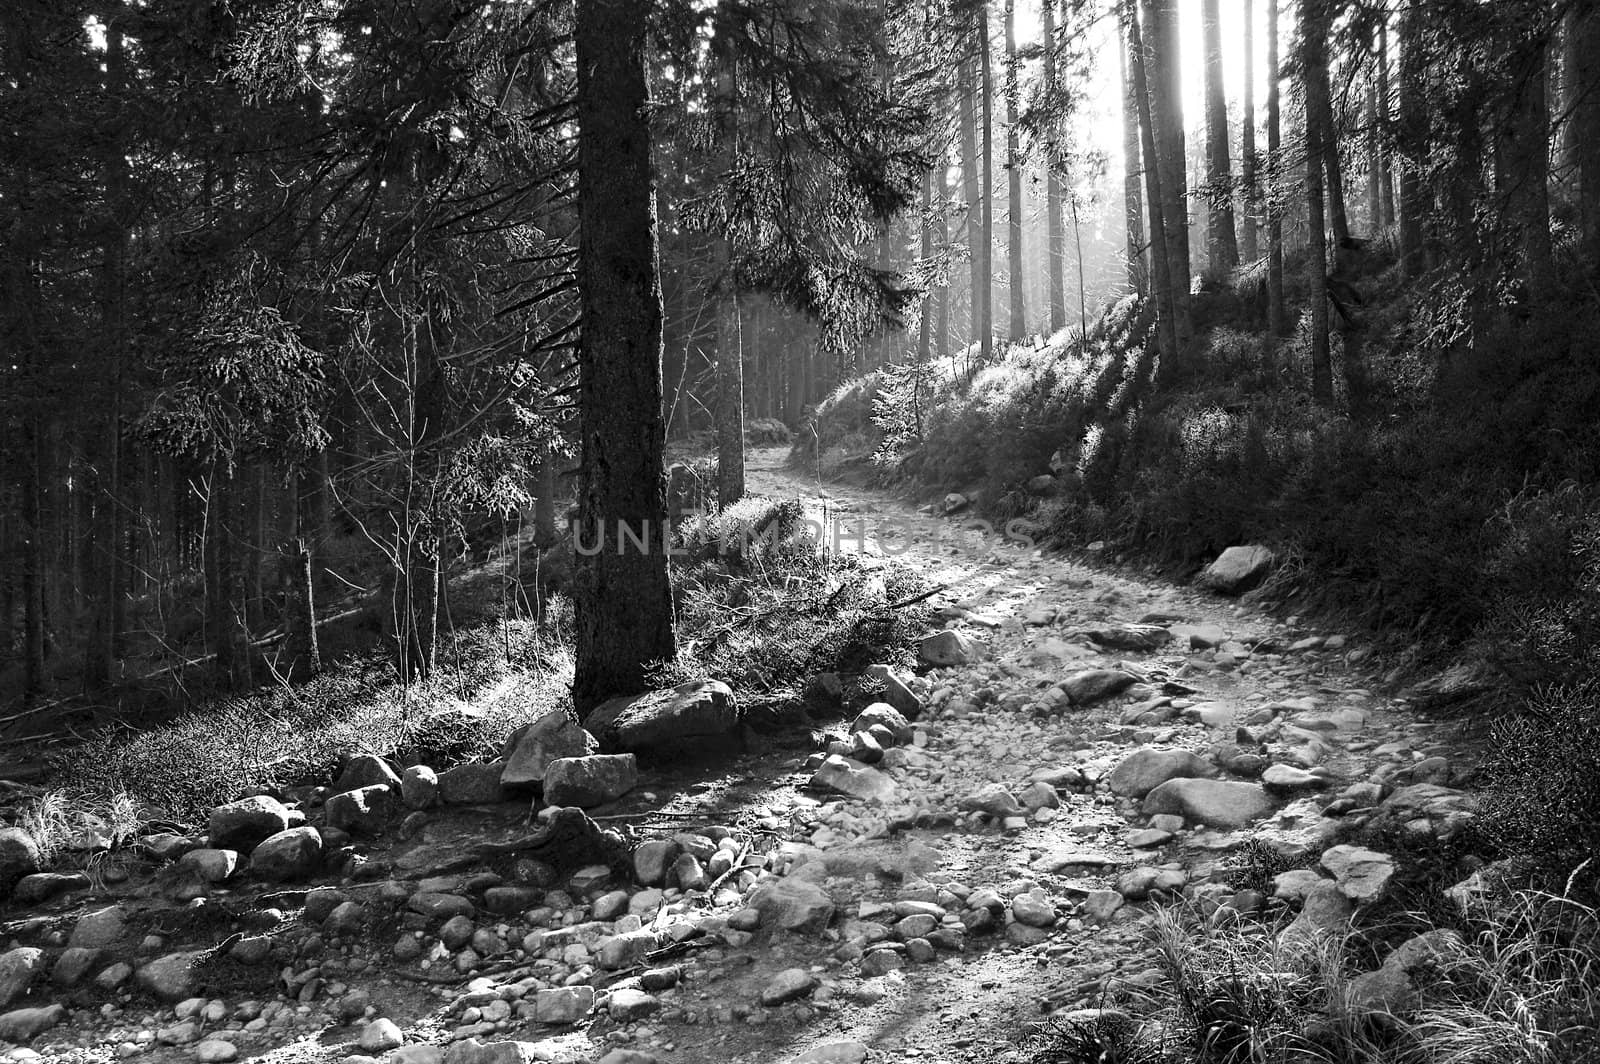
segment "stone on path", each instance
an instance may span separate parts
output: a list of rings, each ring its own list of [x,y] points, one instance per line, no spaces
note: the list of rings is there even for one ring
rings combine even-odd
[[[893,780],[883,772],[840,755],[834,754],[827,757],[814,774],[808,785],[812,789],[837,792],[866,801],[887,802],[893,798],[896,788]]]
[[[1114,794],[1130,797],[1142,798],[1162,783],[1179,778],[1207,778],[1216,776],[1216,769],[1208,760],[1190,751],[1143,747],[1133,752],[1112,770],[1107,782]]]
[[[923,709],[921,699],[911,691],[904,678],[890,666],[885,664],[871,664],[863,673],[864,677],[878,681],[884,687],[883,700],[900,712],[909,720],[916,720]]]
[[[1251,590],[1263,582],[1273,566],[1274,556],[1268,548],[1258,545],[1230,546],[1204,569],[1196,581],[1198,586],[1224,594],[1235,595]]]
[[[913,727],[900,711],[886,702],[875,702],[867,706],[851,723],[849,730],[853,733],[867,730],[875,726],[881,725],[894,733],[896,743],[904,744],[910,741],[914,733]]]
[[[1330,781],[1326,775],[1285,764],[1273,764],[1265,769],[1261,776],[1261,783],[1270,792],[1286,795],[1327,788]]]
[[[1273,808],[1273,801],[1260,786],[1248,783],[1207,779],[1182,778],[1169,780],[1154,788],[1145,798],[1143,808],[1145,814],[1174,814],[1182,816],[1188,822],[1229,829],[1240,828],[1268,814]]]
[[[636,696],[613,698],[599,705],[584,718],[583,727],[598,740],[603,751],[641,752],[678,747],[736,733],[742,721],[742,713],[729,686],[714,680],[694,680],[670,689],[655,691]]]
[[[545,768],[544,796],[549,805],[588,808],[614,801],[634,789],[639,781],[635,755],[631,753],[607,755],[594,755],[555,759]]]
[[[543,783],[547,766],[556,759],[587,756],[598,751],[598,742],[563,710],[558,708],[514,730],[505,742],[502,756],[505,763],[501,778],[504,787],[525,787]]]
[[[438,799],[447,805],[479,805],[496,804],[506,799],[507,795],[501,783],[501,777],[505,767],[503,762],[497,760],[488,762],[471,762],[455,766],[438,774]]]
[[[1288,949],[1314,949],[1320,941],[1345,934],[1353,909],[1352,903],[1338,889],[1332,880],[1322,880],[1306,889],[1301,911],[1296,918],[1281,934],[1279,940],[1281,946]]]
[[[778,1006],[805,996],[816,987],[818,980],[812,973],[803,968],[795,967],[782,971],[766,984],[760,995],[761,1004],[766,1007]]]
[[[1116,695],[1136,683],[1138,678],[1123,671],[1111,669],[1095,669],[1079,672],[1061,683],[1073,706],[1086,706]]]
[[[0,828],[0,899],[5,898],[22,878],[39,871],[40,852],[35,841],[26,831],[19,828]]]
[[[1386,854],[1350,844],[1342,844],[1330,848],[1321,855],[1320,864],[1333,876],[1341,893],[1356,904],[1365,904],[1376,900],[1383,895],[1395,870],[1392,858]]]
[[[44,1032],[65,1022],[67,1015],[66,1009],[60,1003],[40,1007],[26,1008],[0,1014],[0,1042],[26,1043]]]
[[[246,853],[267,838],[290,827],[289,810],[275,799],[263,795],[217,806],[211,810],[208,817],[209,844],[214,848],[231,849]]]
[[[221,1039],[208,1039],[200,1042],[195,1046],[194,1055],[199,1064],[226,1064],[236,1058],[238,1054],[238,1049],[232,1042]]]
[[[397,1024],[386,1018],[379,1018],[372,1021],[363,1031],[358,1040],[359,1048],[372,1053],[379,1053],[394,1049],[404,1044],[405,1038]]]
[[[135,971],[135,981],[144,990],[156,997],[169,1002],[179,1002],[197,995],[200,983],[199,970],[210,951],[200,950],[173,953],[148,962]]]
[[[335,795],[328,800],[325,806],[326,821],[329,827],[369,837],[381,835],[396,810],[396,795],[388,784],[378,784],[357,788]]]
[[[255,875],[270,881],[289,881],[305,878],[314,872],[322,860],[323,840],[317,829],[307,826],[282,831],[264,840],[251,854],[250,869]]]
[[[1096,644],[1113,649],[1133,651],[1149,651],[1157,649],[1173,639],[1172,633],[1164,627],[1148,624],[1125,624],[1087,630],[1087,634]]]
[[[992,817],[1000,818],[1021,815],[1024,811],[1022,806],[1005,786],[995,783],[985,785],[977,791],[960,799],[957,807],[964,811],[980,812]]]
[[[864,1064],[870,1051],[865,1044],[857,1041],[843,1041],[815,1047],[793,1059],[789,1064]]]
[[[828,892],[816,884],[802,879],[784,878],[760,884],[749,897],[747,904],[761,914],[762,924],[801,934],[819,935],[829,924],[834,914],[834,904]]]
[[[44,973],[45,961],[43,951],[33,947],[16,947],[0,956],[0,1009],[24,995],[36,979]]]
[[[440,800],[439,789],[439,777],[430,766],[416,765],[406,768],[401,781],[401,794],[404,805],[413,810],[424,810],[437,805]]]
[[[918,645],[919,659],[926,664],[938,667],[960,666],[972,663],[981,655],[979,645],[963,632],[951,628],[923,636]]]
[[[87,913],[78,919],[68,941],[70,947],[97,949],[109,948],[121,942],[127,932],[126,916],[120,906],[113,905]]]
[[[351,756],[346,762],[338,778],[330,788],[330,794],[338,794],[368,786],[386,785],[399,790],[401,779],[385,759],[370,753],[360,753]]]

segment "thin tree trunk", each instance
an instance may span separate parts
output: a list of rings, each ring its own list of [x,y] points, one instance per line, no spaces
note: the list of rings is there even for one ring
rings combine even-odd
[[[1129,63],[1142,143],[1143,165],[1139,166],[1137,160],[1130,160],[1128,165],[1143,170],[1152,235],[1150,243],[1152,263],[1151,285],[1157,308],[1157,334],[1164,367],[1180,360],[1172,277],[1164,231],[1163,206],[1165,202],[1156,138],[1156,128],[1150,103],[1150,80],[1147,75],[1148,54],[1143,41],[1135,0],[1123,0],[1120,13],[1128,48]],[[1167,377],[1172,371],[1163,368],[1162,375]]]
[[[1004,0],[1006,65],[1004,87],[1006,98],[1006,164],[1008,184],[1008,256],[1009,338],[1014,342],[1026,335],[1024,254],[1023,243],[1022,161],[1018,123],[1019,95],[1015,23],[1015,0]]]
[[[993,102],[994,88],[993,83],[987,3],[980,3],[978,10],[978,27],[981,147],[981,204],[982,212],[979,242],[981,249],[982,273],[980,353],[984,365],[992,362],[994,329],[992,304],[993,278],[994,189]]]
[[[1150,273],[1149,258],[1145,250],[1144,214],[1141,199],[1141,143],[1140,95],[1129,59],[1133,49],[1128,24],[1129,14],[1119,1],[1119,63],[1122,91],[1124,181],[1123,189],[1128,281],[1132,290],[1141,297],[1150,293]]]
[[[1523,276],[1533,301],[1549,298],[1555,284],[1549,221],[1548,181],[1550,140],[1546,82],[1547,76],[1545,47],[1536,41],[1527,43],[1526,62],[1518,73],[1516,100],[1501,130],[1500,151],[1505,161],[1504,174],[1508,187],[1500,190],[1520,235]]]
[[[983,330],[983,310],[986,288],[981,241],[983,231],[980,165],[978,160],[976,78],[974,71],[976,58],[962,65],[961,111],[960,115],[963,187],[967,213],[966,220],[970,284],[968,344],[978,343]]]
[[[1239,235],[1241,261],[1253,262],[1260,256],[1258,231],[1260,199],[1257,170],[1255,124],[1256,118],[1254,94],[1256,85],[1254,51],[1254,0],[1243,0],[1244,36],[1244,74],[1245,88],[1242,101],[1241,130],[1241,182],[1243,189],[1243,219]]]
[[[1279,41],[1279,0],[1266,0],[1268,90],[1266,105],[1267,145],[1271,184],[1277,187],[1281,164],[1281,79]],[[1285,334],[1287,327],[1284,297],[1284,277],[1282,212],[1276,205],[1268,207],[1268,253],[1267,298],[1269,342]]]
[[[1046,187],[1047,242],[1050,328],[1053,333],[1065,326],[1064,245],[1065,240],[1062,222],[1062,178],[1058,151],[1052,146],[1045,157]],[[1049,92],[1058,89],[1056,11],[1057,0],[1042,0],[1045,79]],[[1130,247],[1137,248],[1137,238],[1130,229]],[[1137,204],[1137,179],[1135,175],[1134,193]]]
[[[1407,5],[1402,11],[1399,27],[1401,53],[1399,66],[1400,82],[1399,122],[1400,144],[1400,217],[1399,240],[1402,271],[1407,278],[1419,278],[1426,269],[1423,224],[1425,202],[1419,173],[1427,148],[1426,101],[1423,97],[1426,60],[1422,50],[1424,13],[1417,5]]]
[[[1395,205],[1391,154],[1389,149],[1390,125],[1392,112],[1391,105],[1388,45],[1389,31],[1388,15],[1386,11],[1381,15],[1377,33],[1377,59],[1378,103],[1376,151],[1379,180],[1379,223],[1387,228],[1395,224]]]
[[[936,356],[941,365],[948,356],[950,345],[950,310],[952,291],[947,275],[945,280],[936,291],[937,306],[936,329]],[[946,160],[942,157],[936,170],[939,186],[939,200],[937,213],[938,245],[942,252],[946,252],[950,242],[949,215],[950,191],[948,184],[948,168],[945,164]]]
[[[1314,94],[1326,75],[1326,23],[1321,0],[1301,0],[1301,41],[1304,88],[1308,102],[1305,126],[1306,192],[1309,238],[1306,270],[1312,326],[1310,355],[1313,399],[1325,406],[1333,401],[1327,289],[1327,256],[1323,184],[1324,180],[1323,109],[1316,101]]]
[[[726,241],[719,239],[723,286],[717,295],[717,353],[715,414],[718,462],[718,507],[727,507],[741,499],[745,492],[743,413],[744,395],[741,299],[728,272]]]
[[[665,537],[666,515],[663,472],[664,428],[661,417],[662,315],[645,56],[651,9],[649,0],[577,0],[575,30],[577,69],[580,336],[579,357],[579,416],[581,468],[574,705],[582,713],[608,697],[644,691],[648,665],[676,657]]]
[[[1208,256],[1211,270],[1219,275],[1238,266],[1240,253],[1236,236],[1226,103],[1223,86],[1219,0],[1203,0],[1203,30],[1205,57],[1205,114],[1207,130],[1208,234]]]

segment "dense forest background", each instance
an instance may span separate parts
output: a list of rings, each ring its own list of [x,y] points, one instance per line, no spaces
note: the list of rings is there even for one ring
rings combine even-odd
[[[872,456],[879,470],[930,488],[962,487],[995,511],[1033,514],[1062,537],[1191,565],[1231,543],[1265,537],[1285,548],[1282,589],[1435,644],[1475,646],[1523,694],[1569,681],[1593,655],[1596,267],[1600,262],[1600,17],[1589,0],[1308,0],[985,2],[734,1],[636,6],[620,56],[641,71],[649,164],[601,144],[589,172],[654,185],[653,209],[590,233],[659,263],[660,319],[634,331],[660,372],[627,395],[653,408],[643,423],[617,405],[611,419],[715,448],[718,504],[741,496],[743,441],[800,435],[802,460],[822,466]],[[603,335],[579,215],[604,201],[580,196],[582,126],[619,120],[581,64],[582,10],[521,0],[332,0],[256,3],[25,0],[0,11],[0,555],[0,686],[14,736],[48,732],[62,705],[116,710],[309,677],[339,650],[377,639],[402,682],[429,677],[444,634],[483,615],[534,616],[563,591],[567,506],[623,497],[578,491],[608,403],[583,341]],[[452,601],[450,577],[494,559],[493,591]],[[636,478],[650,506],[664,488],[649,446]],[[621,654],[672,647],[668,623]]]

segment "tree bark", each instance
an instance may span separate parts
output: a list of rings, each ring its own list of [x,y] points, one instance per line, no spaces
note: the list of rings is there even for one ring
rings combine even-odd
[[[1145,249],[1144,213],[1141,198],[1141,177],[1143,170],[1141,159],[1141,124],[1140,93],[1137,88],[1130,56],[1133,52],[1128,20],[1138,16],[1129,14],[1124,5],[1119,2],[1118,26],[1120,40],[1119,57],[1122,91],[1124,181],[1123,189],[1128,283],[1134,293],[1142,297],[1150,293],[1150,272],[1149,257]]]
[[[1205,114],[1207,130],[1208,234],[1208,255],[1211,270],[1219,275],[1238,266],[1240,253],[1236,236],[1226,103],[1223,86],[1219,0],[1203,0],[1203,18],[1205,93]]]
[[[1008,256],[1009,338],[1015,342],[1026,335],[1024,254],[1023,241],[1022,161],[1018,123],[1019,95],[1015,21],[1015,0],[1004,0],[1006,63],[1005,77],[1006,145],[1006,164],[1008,187]]]
[[[607,698],[644,691],[649,664],[675,657],[672,603],[667,564],[661,401],[662,316],[645,57],[651,7],[649,0],[577,0],[575,30],[577,69],[580,335],[579,354],[579,422],[581,455],[574,704],[581,713]]]
[[[1554,289],[1554,269],[1549,223],[1548,179],[1550,146],[1548,105],[1546,91],[1546,52],[1542,41],[1523,42],[1524,61],[1517,75],[1514,100],[1501,130],[1499,149],[1504,163],[1500,173],[1506,184],[1499,190],[1519,234],[1523,277],[1533,302],[1548,298]]]
[[[981,227],[980,240],[982,268],[981,328],[979,336],[981,361],[986,365],[993,359],[993,310],[992,306],[993,274],[994,191],[993,102],[994,91],[987,5],[979,3],[977,11],[978,31],[981,145]]]
[[[1065,301],[1064,268],[1065,240],[1062,218],[1062,179],[1058,149],[1052,144],[1045,157],[1046,185],[1047,241],[1050,329],[1052,333],[1065,327]],[[1058,45],[1055,16],[1056,0],[1042,0],[1045,79],[1047,88],[1053,93],[1058,87],[1058,76],[1056,49]],[[1130,230],[1130,247],[1137,247],[1137,239]],[[1137,204],[1137,178],[1135,174],[1133,189]],[[1122,59],[1125,67],[1125,48]]]
[[[1267,146],[1271,184],[1277,186],[1281,163],[1281,80],[1279,38],[1279,0],[1266,0],[1268,91],[1266,106]],[[1268,207],[1268,249],[1267,302],[1269,343],[1285,334],[1287,327],[1284,297],[1284,278],[1282,212],[1275,204]]]
[[[1379,184],[1379,212],[1380,224],[1386,227],[1395,224],[1395,207],[1392,166],[1390,151],[1390,125],[1392,114],[1389,63],[1389,25],[1387,11],[1381,14],[1377,34],[1377,149]]]
[[[1423,98],[1426,60],[1422,50],[1424,13],[1417,5],[1407,5],[1402,12],[1399,25],[1400,56],[1399,147],[1400,224],[1399,231],[1400,260],[1403,274],[1412,279],[1420,277],[1426,268],[1423,223],[1425,204],[1420,175],[1427,148],[1427,101]]]
[[[1244,36],[1244,74],[1245,88],[1242,101],[1241,130],[1241,182],[1243,189],[1243,220],[1239,233],[1240,257],[1243,262],[1253,262],[1260,256],[1258,231],[1260,200],[1257,169],[1255,124],[1256,120],[1254,93],[1256,83],[1254,53],[1254,0],[1243,0]]]
[[[1148,55],[1142,36],[1135,0],[1125,0],[1120,5],[1120,15],[1127,44],[1133,91],[1142,143],[1143,165],[1139,167],[1136,159],[1127,164],[1143,170],[1152,236],[1150,243],[1152,264],[1151,285],[1157,308],[1157,335],[1163,366],[1179,361],[1180,357],[1172,276],[1164,232],[1163,208],[1166,200],[1162,186],[1154,118],[1150,104],[1150,80],[1147,75]],[[1169,376],[1171,371],[1163,369],[1163,376]]]
[[[1571,18],[1577,56],[1575,75],[1576,97],[1571,118],[1577,147],[1581,239],[1584,255],[1591,271],[1600,271],[1600,0],[1574,0]]]
[[[1323,110],[1314,99],[1317,87],[1326,76],[1326,23],[1321,0],[1301,0],[1301,48],[1304,89],[1308,102],[1305,126],[1306,194],[1308,218],[1309,244],[1306,267],[1311,320],[1311,352],[1312,397],[1325,406],[1333,402],[1327,288],[1327,244],[1324,202],[1324,161]]]
[[[1155,153],[1160,172],[1161,218],[1166,250],[1171,309],[1175,334],[1175,358],[1164,360],[1163,371],[1168,381],[1180,380],[1187,372],[1193,341],[1190,290],[1189,220],[1187,210],[1186,153],[1181,100],[1181,42],[1179,38],[1176,0],[1146,0],[1144,47],[1147,89],[1146,98],[1156,136]]]
[[[718,462],[718,507],[727,508],[745,495],[744,442],[744,405],[745,401],[741,295],[734,275],[731,242],[725,235],[716,239],[717,348],[715,413]],[[718,93],[728,129],[723,147],[723,171],[731,176],[738,163],[738,70],[732,55],[723,54],[719,64]]]
[[[963,192],[966,205],[966,220],[970,283],[968,344],[977,344],[983,329],[983,293],[987,291],[980,242],[983,233],[980,165],[978,159],[975,59],[962,64],[960,123]]]
[[[936,292],[936,356],[941,365],[948,356],[950,344],[950,315],[952,290],[947,276]],[[945,160],[941,155],[940,164],[936,169],[938,184],[939,200],[937,209],[938,243],[941,250],[948,249],[950,242],[949,217],[950,191],[948,184],[948,168]]]

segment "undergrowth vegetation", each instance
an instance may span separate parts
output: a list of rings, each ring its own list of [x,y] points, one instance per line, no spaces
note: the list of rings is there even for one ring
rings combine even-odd
[[[547,599],[538,619],[500,617],[456,633],[442,643],[438,668],[426,681],[400,684],[380,650],[347,662],[303,684],[267,687],[245,696],[202,704],[182,717],[150,729],[112,728],[54,756],[51,776],[57,788],[34,805],[26,825],[51,855],[86,842],[121,843],[149,823],[194,824],[213,805],[276,788],[326,782],[351,753],[372,752],[438,768],[495,757],[514,728],[551,711],[571,712],[571,603],[559,594]],[[678,660],[657,667],[654,680],[664,686],[703,676],[721,679],[751,704],[797,706],[806,679],[823,670],[857,671],[874,662],[904,663],[908,645],[926,622],[925,607],[895,605],[921,590],[921,579],[905,567],[865,568],[858,560],[823,550],[798,503],[750,497],[722,511],[688,518],[679,529],[673,573],[678,622],[685,637]]]

